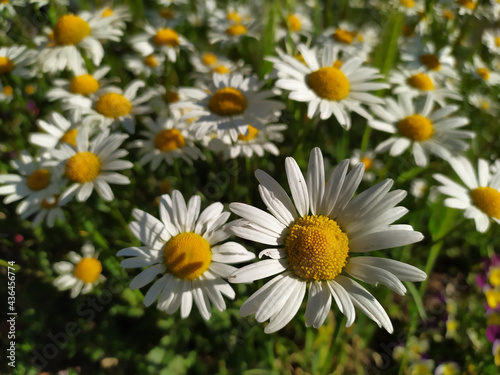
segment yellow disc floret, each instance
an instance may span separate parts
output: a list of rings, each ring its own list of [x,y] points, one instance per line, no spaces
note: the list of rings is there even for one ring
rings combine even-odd
[[[430,70],[432,70],[436,71],[440,70],[441,65],[439,60],[438,57],[433,54],[424,54],[420,56],[420,62],[424,65]]]
[[[350,32],[346,30],[340,28],[336,30],[332,36],[332,38],[336,40],[338,42],[345,44],[352,44],[355,36],[355,32]]]
[[[215,64],[218,60],[216,56],[212,53],[204,53],[201,59],[202,63],[207,66],[211,66]]]
[[[457,3],[461,6],[471,10],[475,9],[476,5],[476,3],[472,0],[456,0]]]
[[[76,146],[76,137],[78,133],[78,130],[76,129],[71,129],[66,132],[63,135],[60,140],[60,142],[69,144],[73,146]]]
[[[360,161],[360,162],[364,163],[364,168],[365,172],[370,170],[371,169],[373,164],[373,160],[370,158],[366,157],[362,157]]]
[[[8,85],[9,86],[5,86],[3,90],[3,94],[7,96],[12,96],[14,92],[14,90],[12,86]]]
[[[50,183],[51,179],[51,174],[49,170],[47,169],[38,169],[31,173],[27,179],[27,185],[30,189],[34,191],[38,191],[43,189],[47,187]]]
[[[218,90],[212,95],[209,101],[208,107],[210,111],[220,116],[231,116],[238,115],[242,114],[245,110],[247,106],[247,100],[243,93],[237,89],[230,87],[226,87]]]
[[[479,76],[486,81],[488,81],[490,77],[490,73],[488,69],[484,68],[480,68],[476,69],[476,71]]]
[[[226,18],[227,20],[238,24],[241,23],[241,18],[237,12],[233,11],[234,12],[228,12],[226,16]]]
[[[494,38],[494,42],[496,46],[496,47],[500,47],[500,37],[496,37]]]
[[[178,33],[174,30],[170,28],[160,28],[154,36],[152,41],[155,45],[160,46],[164,45],[170,47],[176,47],[180,45],[180,42]]]
[[[434,90],[434,85],[430,77],[423,73],[419,73],[412,76],[407,79],[407,83],[413,87],[423,91],[430,91]]]
[[[101,16],[105,18],[108,17],[112,16],[114,13],[112,9],[108,7],[102,12]]]
[[[102,266],[100,261],[94,258],[82,258],[76,265],[73,272],[74,276],[79,279],[86,283],[92,283],[96,281],[100,275],[102,271]]]
[[[424,141],[432,137],[434,131],[434,127],[431,121],[427,117],[417,114],[411,115],[399,121],[397,125],[399,132],[401,135],[414,141]]]
[[[45,198],[43,198],[40,204],[41,207],[48,210],[57,207],[59,202],[59,196],[54,194],[52,200],[49,201]]]
[[[219,65],[212,68],[212,73],[223,74],[229,74],[230,72],[229,68],[223,65]]]
[[[250,125],[248,125],[248,131],[247,135],[239,134],[238,137],[239,140],[248,142],[249,141],[254,139],[257,135],[259,131],[258,129]]]
[[[333,219],[320,215],[310,215],[296,220],[285,239],[285,248],[289,265],[289,270],[302,279],[306,281],[312,281],[331,280],[341,273],[346,264],[349,250],[349,241],[347,236]]]
[[[470,192],[471,199],[473,204],[486,214],[491,217],[498,219],[500,219],[500,193],[498,190],[491,187],[478,187]]]
[[[108,93],[103,95],[102,95],[96,103],[95,108],[97,112],[107,117],[115,119],[129,114],[132,109],[132,105],[126,97],[121,94],[115,93]]]
[[[8,58],[4,56],[0,56],[0,74],[8,73],[12,71],[13,70],[15,65],[13,61]]]
[[[68,14],[63,16],[59,18],[53,30],[54,39],[57,45],[75,45],[77,44],[90,34],[91,30],[89,24],[84,20],[78,16],[72,14]]]
[[[405,7],[409,8],[413,8],[415,6],[415,2],[412,0],[400,0],[400,4]]]
[[[157,134],[154,141],[155,148],[156,148],[164,152],[175,150],[181,148],[185,146],[185,139],[181,133],[178,129],[165,129]]]
[[[90,74],[80,75],[75,77],[71,80],[70,87],[70,91],[73,93],[83,95],[88,95],[95,92],[99,89],[99,84],[97,80]]]
[[[247,33],[247,29],[244,25],[238,24],[234,25],[233,25],[227,28],[225,32],[228,36],[238,36],[243,35]]]
[[[195,233],[189,232],[184,232],[172,237],[165,245],[163,250],[165,265],[169,271],[178,278],[192,280],[197,278],[205,272],[211,263],[212,255],[210,244],[201,236]]]
[[[101,164],[100,160],[97,155],[86,151],[77,153],[70,158],[68,160],[65,165],[65,174],[68,179],[80,183],[84,183],[93,181],[99,174],[101,168]]]
[[[334,101],[339,101],[347,97],[350,91],[350,85],[349,81],[341,70],[334,67],[324,67],[307,75],[307,84],[319,97]]]
[[[287,17],[287,21],[289,26],[292,31],[297,32],[301,30],[302,26],[300,19],[294,14],[292,14]]]
[[[143,63],[147,66],[153,68],[158,66],[159,65],[158,61],[154,55],[149,55],[143,59]]]

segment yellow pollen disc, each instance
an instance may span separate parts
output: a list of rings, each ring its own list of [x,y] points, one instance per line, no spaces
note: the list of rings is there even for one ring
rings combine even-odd
[[[51,174],[49,170],[45,169],[39,169],[30,174],[30,175],[27,179],[27,185],[30,189],[34,191],[38,191],[43,189],[47,187],[50,183],[51,178]]]
[[[120,94],[116,93],[108,93],[103,95],[102,95],[96,103],[95,108],[97,112],[107,117],[116,119],[122,116],[128,115],[132,109],[132,105],[128,99],[124,96]]]
[[[233,25],[227,28],[225,32],[228,36],[236,36],[243,35],[247,33],[247,28],[244,26],[240,24],[235,24],[237,25]]]
[[[490,275],[489,279],[490,283],[494,286],[496,286],[500,285],[500,267],[496,267],[492,269],[490,269]]]
[[[449,21],[450,20],[454,19],[454,15],[451,11],[447,10],[446,9],[443,13],[443,18],[444,18]]]
[[[154,55],[150,55],[146,57],[145,57],[143,61],[143,63],[147,66],[151,67],[152,68],[156,67],[159,65],[158,61]]]
[[[238,139],[244,141],[249,141],[254,139],[257,135],[259,131],[258,129],[250,125],[248,125],[248,135],[238,134]]]
[[[78,133],[77,129],[71,129],[64,133],[60,140],[61,142],[69,144],[73,146],[76,146],[76,137]]]
[[[341,229],[335,221],[325,216],[310,215],[305,217],[299,218],[289,230],[289,232],[285,239],[285,248],[289,265],[289,270],[299,277],[306,281],[331,280],[341,273],[346,264],[349,250],[349,240],[347,236]]]
[[[158,133],[155,138],[154,143],[155,147],[161,151],[166,152],[181,148],[185,146],[185,140],[181,132],[177,129],[167,129]]]
[[[341,70],[334,67],[323,67],[316,71],[311,73],[307,77],[307,84],[319,97],[334,101],[339,101],[347,97],[350,91],[350,85],[349,81]]]
[[[430,91],[434,90],[434,85],[431,80],[430,77],[423,73],[419,73],[417,74],[412,76],[407,79],[407,83],[413,87],[423,91]]]
[[[203,64],[207,66],[211,66],[215,64],[218,60],[216,56],[214,54],[210,53],[206,53],[202,56],[201,60]]]
[[[241,18],[237,12],[229,12],[228,14],[227,12],[226,19],[229,21],[231,21],[235,23],[239,23],[241,22]]]
[[[500,37],[495,37],[494,40],[496,46],[499,47],[500,47]]]
[[[362,157],[360,161],[360,162],[364,163],[364,169],[365,171],[369,171],[372,167],[373,163],[373,160],[371,159],[366,157]]]
[[[27,85],[25,88],[25,93],[29,95],[31,95],[35,93],[36,91],[36,86],[34,85]]]
[[[53,201],[51,202],[47,201],[44,197],[42,200],[40,204],[41,207],[45,209],[52,209],[58,206],[59,198],[58,194],[53,196]]]
[[[355,33],[345,30],[341,29],[337,29],[332,36],[335,40],[341,43],[348,44],[352,44],[353,41],[355,36]]]
[[[70,87],[70,91],[73,93],[83,95],[88,95],[95,92],[99,89],[99,84],[97,80],[90,74],[80,75],[75,77],[71,80]]]
[[[167,8],[160,11],[160,16],[165,19],[173,19],[175,15],[174,16],[174,12],[170,9]]]
[[[332,66],[335,68],[340,69],[342,67],[343,63],[341,60],[338,60],[334,61],[334,62]]]
[[[434,55],[432,54],[425,54],[420,56],[420,62],[424,65],[430,70],[433,70],[438,71],[441,67],[439,59]]]
[[[195,233],[189,232],[185,232],[177,235],[169,240],[165,245],[163,249],[165,264],[168,270],[176,277],[182,279],[188,279],[192,280],[197,278],[205,272],[211,263],[212,256],[210,244],[201,236]]]
[[[486,81],[488,81],[490,77],[490,72],[485,68],[478,68],[476,71],[479,76]]]
[[[474,1],[470,0],[456,0],[457,3],[461,6],[471,10],[475,8],[476,7],[476,3]]]
[[[14,92],[14,91],[12,86],[5,86],[3,90],[3,94],[7,96],[12,96]]]
[[[113,15],[114,13],[112,9],[110,8],[106,8],[102,13],[102,17],[109,17]]]
[[[296,32],[300,31],[302,27],[300,19],[294,14],[292,14],[288,16],[287,21],[289,26],[292,31]]]
[[[415,2],[412,0],[400,0],[400,4],[403,6],[410,8],[413,8],[415,6]]]
[[[68,14],[63,16],[59,18],[53,30],[55,42],[59,45],[76,45],[82,40],[90,34],[91,30],[89,24],[84,20],[78,16],[72,14]]]
[[[484,99],[481,103],[481,107],[485,110],[489,110],[491,105],[491,103],[489,101],[485,100]]]
[[[230,72],[230,71],[226,66],[222,65],[215,66],[217,67],[212,68],[212,73],[225,74],[229,74]]]
[[[399,132],[402,136],[406,137],[414,141],[424,141],[432,137],[434,132],[434,128],[432,122],[428,118],[418,114],[414,114],[416,115],[411,115],[399,121],[397,125]]]
[[[174,103],[179,101],[180,99],[179,95],[177,92],[173,91],[168,91],[166,95],[166,101],[169,103]]]
[[[10,0],[0,0],[0,4],[6,4],[10,3]]]
[[[74,276],[79,279],[86,283],[92,283],[96,281],[100,275],[102,271],[102,266],[100,261],[94,258],[83,258],[76,265],[73,272]]]
[[[231,116],[238,115],[242,114],[245,110],[247,106],[247,100],[245,96],[237,89],[229,87],[225,87],[216,91],[211,97],[209,101],[208,107],[210,111],[220,116]]]
[[[500,219],[500,192],[492,187],[478,187],[480,188],[473,189],[470,193],[471,198],[473,204],[486,214],[491,217],[498,219]]]
[[[306,65],[305,61],[301,53],[298,53],[294,55],[294,59],[295,58],[301,62],[305,65]]]
[[[164,45],[170,47],[176,47],[180,45],[179,37],[178,33],[174,30],[169,28],[162,28],[158,30],[156,34],[153,38],[153,42],[155,45],[160,46]]]
[[[12,71],[13,70],[15,65],[13,61],[8,58],[4,56],[0,56],[0,74],[8,73]]]
[[[101,164],[100,160],[97,155],[90,152],[79,152],[68,159],[65,165],[65,174],[68,179],[80,183],[84,183],[93,181],[99,174],[101,168]]]

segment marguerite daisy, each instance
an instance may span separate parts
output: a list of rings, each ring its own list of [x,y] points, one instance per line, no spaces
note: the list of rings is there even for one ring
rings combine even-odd
[[[149,267],[133,279],[130,285],[130,289],[138,289],[153,281],[158,275],[162,276],[155,281],[145,295],[144,304],[148,307],[158,299],[157,307],[169,314],[173,314],[180,308],[182,318],[189,316],[194,301],[202,317],[207,321],[211,315],[210,302],[220,311],[226,310],[223,295],[233,300],[235,294],[230,285],[222,280],[237,269],[228,264],[247,262],[255,257],[242,246],[234,242],[220,243],[230,237],[224,226],[231,213],[223,211],[222,203],[214,203],[200,213],[201,200],[199,196],[192,196],[187,205],[180,191],[174,190],[171,195],[161,195],[160,210],[161,221],[141,210],[133,209],[134,220],[129,226],[132,233],[145,245],[140,247],[131,247],[120,250],[116,255],[131,257],[120,262],[123,268]]]
[[[500,29],[496,29],[494,30],[486,30],[483,34],[482,38],[483,44],[485,44],[491,54],[500,55]]]
[[[451,46],[446,46],[438,50],[432,42],[428,42],[424,43],[420,38],[417,38],[410,43],[407,48],[404,48],[401,54],[401,60],[404,61],[409,69],[420,69],[431,75],[438,77],[441,76],[451,77],[452,78],[457,77],[457,73],[455,67],[455,59],[451,54],[452,50]]]
[[[29,134],[29,142],[43,148],[50,149],[58,147],[62,142],[76,147],[76,136],[81,125],[80,123],[75,123],[68,120],[59,113],[57,112],[52,112],[48,121],[41,120],[37,120],[37,124],[45,133],[38,132]]]
[[[355,320],[355,306],[388,331],[393,332],[392,323],[379,302],[363,287],[347,275],[371,284],[383,284],[399,294],[404,294],[406,290],[400,280],[419,281],[426,279],[425,273],[414,267],[401,262],[385,258],[361,256],[358,253],[408,245],[422,240],[423,236],[409,225],[390,225],[408,212],[404,207],[396,206],[407,194],[400,190],[389,192],[394,181],[388,179],[352,198],[363,176],[364,166],[360,163],[347,175],[349,160],[342,161],[335,169],[329,178],[325,180],[322,154],[318,147],[311,151],[307,175],[303,176],[296,161],[290,157],[286,158],[285,166],[293,202],[279,183],[260,169],[255,174],[260,183],[259,190],[261,196],[271,214],[249,205],[241,203],[230,203],[230,210],[243,218],[231,226],[230,230],[239,237],[272,246],[259,254],[272,258],[243,267],[229,276],[228,281],[235,283],[246,283],[279,274],[255,293],[241,306],[240,316],[254,314],[258,322],[270,320],[264,331],[268,333],[275,332],[285,326],[297,312],[301,305],[308,285],[309,295],[305,313],[306,325],[317,328],[322,325],[328,314],[333,298],[340,310],[347,318],[347,327]]]
[[[380,160],[376,159],[376,153],[372,150],[367,150],[363,152],[359,149],[355,149],[352,153],[350,160],[351,166],[353,167],[359,163],[364,163],[364,171],[363,180],[370,182],[374,181],[376,177],[374,171],[380,170],[384,164]]]
[[[165,56],[161,54],[151,54],[147,56],[132,56],[128,55],[124,57],[124,61],[127,69],[133,73],[136,77],[143,76],[148,77],[152,75],[160,76],[164,71]]]
[[[492,70],[478,55],[474,55],[472,64],[469,62],[465,62],[465,69],[470,73],[476,78],[480,80],[489,86],[495,86],[500,84],[500,73]]]
[[[18,76],[22,78],[28,78],[32,76],[33,72],[25,67],[31,63],[35,53],[33,50],[28,50],[26,46],[12,46],[10,47],[0,47],[0,77],[7,76]]]
[[[278,26],[275,32],[275,40],[278,41],[288,38],[288,34],[295,44],[300,42],[301,38],[307,38],[309,41],[312,36],[313,27],[307,8],[303,7],[298,7],[295,12],[290,12],[284,15],[284,19]]]
[[[478,159],[478,173],[477,177],[471,162],[466,157],[456,157],[449,160],[450,165],[466,186],[465,187],[456,183],[449,178],[441,174],[433,174],[434,178],[444,185],[438,187],[438,191],[445,195],[451,196],[443,202],[448,207],[465,210],[464,215],[466,218],[475,220],[476,228],[479,232],[483,233],[487,231],[489,227],[491,219],[500,224],[500,170],[493,175],[490,174],[490,167],[487,161],[483,159]]]

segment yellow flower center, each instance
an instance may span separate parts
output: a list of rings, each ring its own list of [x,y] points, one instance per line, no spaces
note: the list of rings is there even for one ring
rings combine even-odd
[[[158,30],[156,34],[153,38],[153,43],[158,46],[160,46],[164,45],[170,47],[176,47],[180,45],[179,37],[178,33],[174,30],[170,28],[162,28]]]
[[[248,125],[248,131],[247,135],[239,134],[238,135],[238,139],[242,141],[246,141],[246,142],[254,139],[257,135],[259,131],[258,129],[250,125]]]
[[[238,36],[243,35],[247,33],[247,28],[244,26],[240,24],[236,24],[229,27],[225,31],[228,36]]]
[[[160,16],[165,19],[173,19],[175,15],[172,9],[166,8],[167,9],[162,9],[160,12]]]
[[[207,66],[211,66],[215,64],[218,60],[216,56],[214,54],[210,53],[204,53],[201,59],[202,63]]]
[[[120,94],[116,93],[109,93],[102,95],[96,103],[95,108],[97,112],[107,117],[115,119],[129,114],[132,109],[132,105],[128,99],[124,96]]]
[[[167,103],[174,103],[179,101],[180,99],[179,95],[177,92],[173,91],[168,91],[166,94],[166,99]]]
[[[34,85],[27,85],[25,88],[25,93],[29,95],[31,95],[35,93],[36,91],[36,86]]]
[[[245,96],[237,89],[230,87],[226,87],[216,91],[211,97],[209,101],[208,107],[210,111],[220,116],[231,116],[238,115],[242,114],[245,110],[247,106],[247,100]]]
[[[8,73],[12,71],[13,70],[15,65],[13,61],[8,58],[4,56],[0,56],[0,74]]]
[[[222,65],[215,66],[217,67],[212,68],[212,73],[225,74],[229,74],[230,72],[230,71],[226,66]]]
[[[335,40],[341,43],[348,44],[352,44],[353,40],[354,40],[355,34],[354,32],[350,32],[346,30],[340,28],[336,30],[332,36]]]
[[[444,11],[443,12],[443,18],[449,21],[449,20],[453,20],[454,19],[454,15],[450,10],[446,10]]]
[[[471,199],[473,204],[486,214],[491,217],[498,219],[500,219],[500,192],[492,187],[478,187],[470,192]]]
[[[488,305],[492,308],[496,308],[499,303],[500,305],[500,291],[493,289],[491,289],[485,292],[486,296]]]
[[[491,106],[491,103],[487,100],[482,100],[481,105],[481,107],[485,110],[489,110]]]
[[[434,85],[431,80],[430,77],[423,73],[419,73],[417,74],[412,76],[407,79],[407,83],[413,87],[423,91],[429,91],[434,90]]]
[[[476,3],[474,1],[470,0],[456,0],[457,4],[458,4],[461,6],[471,10],[475,8],[476,7]]]
[[[61,142],[69,144],[73,146],[76,146],[76,137],[78,133],[77,129],[71,129],[66,132],[63,135],[60,140]]]
[[[102,13],[102,17],[104,17],[104,18],[112,16],[114,13],[112,9],[108,7],[108,8],[105,9]]]
[[[182,279],[188,279],[192,280],[197,278],[206,271],[211,263],[212,256],[210,244],[201,236],[195,233],[189,232],[185,232],[177,235],[169,240],[165,245],[163,249],[165,264],[168,270],[176,277]]]
[[[403,6],[410,8],[413,8],[415,6],[415,2],[412,0],[400,0],[400,4]]]
[[[310,215],[298,219],[290,229],[288,234],[285,239],[285,248],[289,265],[289,270],[299,277],[306,281],[331,280],[341,273],[346,264],[349,250],[349,240],[347,236],[341,229],[335,221],[325,216]]]
[[[58,206],[59,198],[58,194],[53,196],[53,201],[51,202],[47,201],[44,197],[42,200],[40,204],[41,207],[48,210],[51,209],[52,209]]]
[[[159,65],[158,61],[154,55],[149,55],[143,59],[143,63],[147,66],[151,67],[152,68],[156,67]]]
[[[420,56],[420,62],[424,65],[430,70],[439,71],[441,66],[438,57],[433,54],[425,54]]]
[[[369,171],[372,167],[373,163],[373,160],[367,157],[362,157],[360,161],[360,162],[364,163],[364,169],[365,171]]]
[[[496,286],[500,285],[500,267],[496,267],[491,269],[490,270],[490,275],[489,279],[490,283],[494,286]]]
[[[94,258],[82,258],[76,265],[73,272],[74,276],[79,279],[86,283],[92,283],[96,281],[100,275],[102,271],[102,266],[100,261]]]
[[[476,71],[479,76],[486,81],[488,81],[490,77],[490,73],[488,69],[484,68],[478,68]]]
[[[90,152],[78,152],[70,158],[68,160],[65,165],[65,174],[68,179],[80,183],[84,183],[93,181],[99,174],[101,168],[101,164],[100,160],[97,155]]]
[[[27,185],[30,189],[34,191],[38,191],[43,189],[47,187],[50,183],[51,178],[51,174],[49,170],[45,169],[39,169],[30,174],[30,175],[27,179]]]
[[[181,148],[185,146],[185,139],[181,133],[178,129],[167,129],[158,133],[155,138],[154,143],[155,147],[161,151],[166,152]]]
[[[239,23],[241,22],[241,18],[238,13],[233,11],[234,12],[228,12],[226,16],[226,18],[227,20],[235,23]]]
[[[75,77],[71,80],[70,87],[70,91],[73,93],[83,95],[88,95],[97,91],[100,87],[98,81],[90,74],[80,75]]]
[[[292,31],[297,32],[301,30],[302,26],[300,19],[294,14],[292,14],[287,17],[287,21],[289,26]]]
[[[399,121],[397,125],[399,132],[402,136],[406,137],[414,141],[424,141],[432,137],[434,132],[434,128],[432,122],[428,118],[418,114],[414,114],[416,115],[411,115]]]
[[[5,86],[3,90],[3,94],[7,96],[12,96],[14,91],[12,86]]]
[[[68,14],[63,16],[59,18],[53,30],[54,40],[59,45],[75,45],[77,44],[90,34],[91,30],[89,24],[84,20],[78,16],[72,14]]]
[[[494,40],[496,46],[499,47],[500,47],[500,37],[495,37]]]
[[[324,67],[307,75],[307,84],[319,97],[334,101],[339,101],[347,97],[350,91],[350,85],[349,81],[341,70],[334,67]]]

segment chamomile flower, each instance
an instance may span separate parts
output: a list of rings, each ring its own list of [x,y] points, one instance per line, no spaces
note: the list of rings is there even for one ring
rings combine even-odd
[[[15,16],[16,12],[14,6],[25,6],[25,0],[7,0],[5,1],[1,1],[0,4],[0,15],[2,12],[11,16]]]
[[[0,102],[3,102],[8,103],[13,100],[14,94],[14,89],[13,87],[9,85],[5,85],[5,87],[0,81]]]
[[[317,51],[321,58],[317,57],[315,52],[303,45],[299,45],[298,49],[304,59],[305,64],[290,56],[283,55],[280,62],[275,62],[274,67],[280,77],[275,85],[280,88],[290,90],[289,99],[308,103],[308,111],[307,115],[310,119],[319,114],[321,119],[329,119],[333,114],[342,127],[349,129],[351,125],[351,119],[348,112],[353,111],[368,119],[373,118],[361,105],[371,105],[383,103],[381,99],[367,92],[387,88],[388,84],[372,81],[381,77],[376,68],[362,67],[362,58],[352,58],[346,61],[338,69],[334,64],[334,49],[332,45],[326,45],[322,51]]]
[[[109,24],[122,30],[126,30],[126,22],[129,22],[131,19],[131,14],[129,8],[126,6],[117,6],[113,8],[111,7],[104,7],[97,11],[96,13],[101,15],[101,18],[106,18]]]
[[[123,268],[149,267],[133,279],[130,285],[130,289],[138,289],[151,282],[160,275],[144,296],[144,305],[149,306],[158,299],[157,308],[173,315],[180,307],[181,319],[189,316],[194,301],[202,317],[207,320],[211,317],[211,303],[220,311],[226,310],[223,296],[233,299],[235,294],[230,285],[222,279],[237,269],[229,264],[247,262],[255,257],[241,245],[234,242],[224,242],[230,235],[224,226],[231,213],[223,211],[222,203],[213,203],[200,213],[201,200],[199,196],[192,196],[187,204],[179,191],[174,190],[171,195],[161,195],[160,210],[161,221],[139,209],[132,210],[135,220],[129,225],[131,232],[145,245],[140,247],[131,247],[120,250],[116,255],[131,257],[120,262]]]
[[[408,68],[412,70],[415,69],[420,69],[429,75],[433,75],[436,77],[444,76],[453,78],[457,77],[457,73],[454,67],[455,65],[455,59],[451,54],[452,49],[449,45],[437,50],[433,42],[422,43],[421,39],[417,39],[410,43],[408,47],[403,50],[401,54],[401,60],[406,62]]]
[[[270,213],[243,203],[230,203],[230,210],[243,218],[229,227],[233,233],[242,238],[271,246],[259,254],[272,258],[243,267],[229,276],[228,281],[235,283],[246,283],[278,274],[255,293],[241,306],[240,316],[254,314],[258,322],[270,320],[264,331],[268,333],[275,332],[285,326],[297,312],[301,305],[308,285],[309,293],[305,314],[306,326],[320,327],[328,315],[333,297],[340,311],[347,316],[347,327],[355,320],[355,306],[389,332],[393,330],[391,321],[378,301],[363,287],[347,275],[371,284],[383,284],[399,294],[405,294],[405,288],[400,280],[420,281],[425,279],[426,274],[415,267],[390,259],[357,255],[359,253],[407,245],[420,241],[424,237],[408,225],[390,225],[408,212],[404,207],[396,206],[404,197],[406,192],[399,190],[389,192],[393,182],[389,178],[351,199],[363,176],[364,166],[360,163],[347,174],[349,160],[342,161],[335,169],[329,178],[325,179],[322,154],[318,147],[311,151],[307,176],[303,175],[294,159],[289,156],[284,163],[293,202],[279,183],[260,169],[255,174],[260,183],[259,192]]]
[[[239,44],[242,38],[258,38],[257,30],[258,26],[255,17],[250,11],[248,7],[242,6],[237,7],[228,7],[225,11],[217,10],[209,19],[209,28],[208,37],[211,44],[219,43],[224,46],[234,44]]]
[[[342,50],[344,54],[350,57],[360,56],[364,61],[368,53],[369,46],[364,44],[362,36],[361,37],[360,32],[353,24],[344,21],[340,23],[338,27],[331,27],[326,29],[320,36],[318,42],[321,44],[332,44]]]
[[[71,14],[65,14],[58,19],[53,29],[45,39],[45,44],[38,55],[38,63],[42,71],[52,73],[62,70],[69,69],[76,72],[79,67],[84,66],[84,61],[80,49],[83,49],[95,66],[99,66],[104,55],[104,51],[101,41],[106,40],[119,41],[124,32],[121,29],[113,25],[110,19],[101,17],[101,13],[94,13],[84,12],[79,15]]]
[[[498,113],[499,106],[497,101],[492,100],[491,95],[485,95],[481,93],[476,92],[469,95],[468,99],[470,104],[477,108],[483,112],[487,113],[494,116]]]
[[[81,247],[82,256],[72,251],[69,256],[71,262],[63,261],[55,263],[54,268],[59,275],[54,281],[54,285],[60,290],[66,290],[71,289],[71,298],[75,298],[80,294],[87,294],[97,285],[106,279],[102,274],[102,264],[98,259],[99,253],[95,252],[95,248],[92,244],[88,243]]]
[[[239,60],[235,62],[225,57],[217,55],[211,52],[206,52],[204,53],[195,53],[191,54],[189,59],[197,74],[195,76],[199,78],[210,79],[212,74],[229,74],[237,72],[241,74],[251,74],[251,67],[245,67],[244,60]]]
[[[194,143],[194,137],[189,131],[188,125],[177,121],[171,118],[160,118],[154,122],[151,118],[145,117],[142,121],[148,129],[139,133],[147,139],[137,140],[131,143],[130,147],[140,148],[140,158],[138,162],[141,166],[150,163],[151,170],[156,170],[162,161],[172,165],[175,158],[181,158],[192,166],[192,161],[199,158],[204,160],[204,155]]]
[[[500,29],[490,29],[483,32],[482,38],[483,44],[485,44],[491,54],[500,55]]]
[[[53,156],[61,161],[61,165],[64,169],[64,175],[72,184],[61,194],[60,198],[61,204],[65,204],[76,194],[77,200],[81,202],[86,201],[92,193],[95,188],[100,197],[106,201],[110,201],[114,199],[114,195],[109,185],[110,183],[115,184],[125,185],[130,183],[129,178],[113,171],[129,169],[134,165],[129,161],[119,159],[128,154],[128,151],[119,148],[121,144],[129,135],[117,133],[110,134],[109,129],[104,130],[91,140],[89,145],[88,132],[87,128],[83,128],[78,133],[76,137],[76,148],[72,147],[66,144],[62,144],[58,150],[52,150]]]
[[[26,46],[13,46],[9,47],[0,47],[0,78],[6,76],[18,76],[22,78],[30,78],[33,74],[31,70],[26,68],[27,65],[31,64],[34,56],[34,50],[28,50]]]
[[[475,77],[475,78],[480,80],[489,86],[495,86],[500,84],[500,73],[492,70],[478,55],[474,55],[472,64],[469,62],[465,62],[465,69]]]
[[[390,152],[390,156],[400,156],[406,149],[411,148],[416,164],[421,167],[427,165],[429,161],[428,154],[433,154],[445,160],[468,149],[469,145],[463,139],[474,139],[475,133],[458,129],[470,123],[466,117],[448,117],[458,110],[458,106],[446,106],[433,111],[434,102],[431,96],[427,96],[424,103],[416,103],[414,98],[409,94],[399,96],[397,102],[391,98],[386,98],[386,106],[373,106],[372,110],[380,120],[369,121],[368,125],[375,129],[387,132],[394,135],[377,146],[375,152]]]
[[[130,71],[137,77],[142,77],[140,76],[148,77],[152,75],[160,76],[163,72],[165,68],[164,66],[165,58],[164,54],[152,54],[147,56],[134,56],[128,55],[124,57],[125,67]]]
[[[60,144],[65,143],[72,146],[76,146],[76,137],[81,126],[81,123],[75,123],[67,119],[58,112],[52,112],[47,121],[39,119],[37,122],[38,127],[45,131],[44,133],[40,132],[29,134],[29,142],[40,147],[47,149],[52,149],[58,147]]]
[[[353,167],[359,163],[364,163],[364,171],[363,180],[370,182],[374,181],[376,177],[374,171],[380,170],[383,166],[382,161],[376,159],[376,153],[372,150],[367,150],[363,152],[359,149],[355,149],[352,153],[350,160],[351,166]]]
[[[412,180],[409,191],[411,195],[418,199],[418,198],[422,198],[427,192],[429,187],[427,181],[427,180],[420,178],[416,178]]]
[[[295,44],[298,44],[302,38],[307,38],[305,39],[310,40],[312,36],[313,26],[307,10],[305,7],[298,7],[295,12],[289,12],[288,14],[284,14],[282,22],[278,26],[275,32],[275,40],[278,41],[288,38],[288,34],[290,37]]]
[[[40,201],[41,200],[34,200],[30,198],[26,198],[27,209],[19,216],[23,219],[26,219],[34,214],[32,225],[35,227],[39,226],[41,223],[45,221],[48,227],[52,228],[57,220],[60,221],[65,221],[64,213],[61,207],[63,206],[59,199],[59,194],[55,194],[50,198],[44,198]]]
[[[236,140],[232,140],[228,133],[219,138],[212,138],[207,146],[214,152],[222,152],[225,159],[233,159],[241,156],[250,158],[255,154],[260,157],[264,157],[265,151],[275,156],[279,155],[279,149],[273,142],[282,142],[284,138],[282,132],[287,129],[287,125],[281,124],[261,125],[259,129],[248,124],[248,134],[239,134]]]
[[[391,1],[393,8],[403,13],[407,16],[415,16],[425,11],[424,1],[420,0],[393,0]]]
[[[133,49],[137,51],[141,56],[146,57],[152,55],[161,54],[167,57],[170,62],[175,62],[181,49],[193,50],[192,44],[183,36],[177,32],[171,24],[167,23],[163,23],[160,27],[154,27],[151,25],[145,25],[144,30],[145,32],[131,38],[130,43]]]
[[[477,0],[455,0],[454,2],[455,8],[459,10],[458,11],[460,15],[472,15],[474,12],[477,6]]]
[[[198,139],[210,131],[217,130],[220,136],[228,130],[233,141],[241,134],[247,134],[248,123],[256,127],[267,122],[269,117],[278,117],[284,107],[283,103],[269,98],[275,95],[272,90],[261,90],[266,82],[259,80],[256,76],[246,77],[236,73],[231,75],[213,74],[213,81],[206,90],[195,88],[180,88],[179,93],[188,97],[188,101],[179,102],[171,106],[188,111],[185,115],[186,118],[196,118],[191,126],[195,127],[195,134]]]
[[[433,174],[434,178],[444,185],[438,187],[438,192],[451,197],[444,200],[444,206],[465,210],[464,216],[469,219],[474,219],[477,231],[483,233],[488,230],[490,223],[490,219],[500,224],[500,170],[494,174],[490,174],[490,167],[487,161],[483,159],[478,159],[478,172],[477,176],[470,161],[464,157],[456,157],[449,160],[450,165],[466,186],[458,184],[449,178],[441,174]]]

